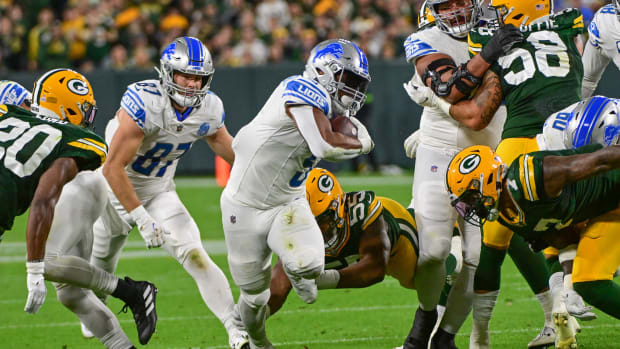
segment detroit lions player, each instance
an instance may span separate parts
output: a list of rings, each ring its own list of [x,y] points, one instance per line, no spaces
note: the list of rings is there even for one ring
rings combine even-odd
[[[0,104],[7,104],[19,106],[26,109],[30,109],[31,99],[31,94],[28,90],[18,83],[13,81],[7,80],[0,80]]]
[[[601,77],[607,65],[612,60],[620,70],[620,0],[613,0],[611,4],[606,5],[599,10],[594,17],[588,28],[589,34],[589,39],[584,50],[582,60],[584,68],[584,73],[582,85],[582,98],[590,97],[596,88]]]
[[[95,234],[92,257],[95,264],[109,271],[115,270],[122,249],[133,226],[137,226],[149,249],[161,246],[180,263],[195,281],[205,303],[224,325],[229,335],[229,345],[234,349],[247,346],[247,336],[234,321],[234,303],[229,284],[223,272],[208,256],[202,245],[198,227],[177,195],[173,180],[179,158],[189,150],[196,140],[205,140],[214,152],[230,163],[235,159],[231,145],[232,139],[224,124],[225,116],[222,101],[209,88],[214,72],[211,56],[207,48],[198,39],[191,37],[179,37],[166,47],[161,56],[159,74],[161,80],[145,80],[129,85],[121,101],[120,109],[106,127],[106,138],[110,145],[110,153],[103,172],[111,190],[109,194],[110,202],[94,228]]]
[[[307,303],[313,302],[318,294],[314,280],[324,270],[324,247],[322,235],[305,197],[304,185],[307,175],[320,159],[340,160],[350,158],[371,151],[373,143],[366,129],[354,116],[364,103],[370,78],[366,56],[358,46],[348,40],[334,39],[319,43],[310,53],[303,75],[292,76],[282,81],[275,89],[255,118],[240,130],[232,144],[236,155],[229,181],[221,197],[222,218],[228,251],[229,266],[234,280],[241,290],[238,305],[242,320],[248,330],[251,348],[273,348],[266,335],[265,324],[270,282],[272,250],[280,257],[284,269],[298,295]],[[356,138],[333,132],[329,120],[335,115],[348,115],[359,130]]]
[[[420,239],[420,251],[418,269],[415,275],[420,306],[416,312],[413,326],[403,348],[426,348],[437,317],[436,309],[445,278],[444,262],[450,251],[452,233],[457,217],[456,211],[451,207],[444,186],[444,179],[448,164],[452,156],[465,147],[475,144],[497,145],[506,111],[500,111],[493,124],[481,131],[469,130],[451,119],[446,111],[436,107],[425,107],[421,117],[420,130],[407,139],[414,144],[406,146],[409,155],[413,155],[413,149],[418,143],[413,186],[413,198],[411,207],[415,207]],[[492,45],[487,46],[484,53],[469,59],[467,44],[467,35],[470,29],[478,25],[481,8],[481,0],[427,0],[426,5],[435,21],[436,26],[411,34],[404,43],[407,61],[413,63],[415,69],[414,80],[420,79],[446,101],[456,101],[469,95],[480,82],[481,78],[492,63],[515,43],[521,40],[520,32],[513,26],[506,26],[496,33]],[[458,220],[463,240],[463,268],[450,293],[444,317],[436,334],[433,339],[434,345],[444,348],[454,347],[454,337],[470,312],[473,295],[473,277],[478,264],[480,247],[480,229]],[[405,84],[405,88],[411,96],[410,84]]]

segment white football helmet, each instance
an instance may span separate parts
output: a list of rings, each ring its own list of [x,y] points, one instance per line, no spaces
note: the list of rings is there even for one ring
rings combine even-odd
[[[448,3],[455,0],[427,0],[426,3],[439,29],[448,34],[455,37],[460,38],[466,37],[471,29],[475,27],[479,21],[479,17],[481,9],[481,0],[470,0],[471,4],[453,11],[440,14],[438,10],[439,6],[445,3]]]
[[[600,144],[606,146],[618,144],[620,136],[620,120],[618,100],[613,99],[601,96],[593,96],[583,101],[579,102],[573,111],[572,115],[564,134],[564,144],[567,149],[575,149],[590,144]]]
[[[199,39],[192,37],[185,36],[177,38],[163,50],[160,60],[160,70],[156,68],[166,92],[176,103],[183,107],[198,106],[202,101],[206,95],[209,89],[215,69],[214,70],[211,54],[204,44]],[[173,76],[175,72],[180,72],[193,75],[198,75],[202,77],[202,84],[200,89],[186,88],[174,83]]]
[[[352,42],[342,39],[330,39],[317,44],[311,51],[305,67],[304,76],[315,80],[327,90],[332,100],[332,107],[338,115],[354,116],[364,104],[366,99],[366,92],[371,79],[368,68],[368,62],[366,56],[360,48]]]

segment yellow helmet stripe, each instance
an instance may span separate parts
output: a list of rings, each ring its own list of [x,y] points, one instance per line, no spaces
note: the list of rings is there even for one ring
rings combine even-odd
[[[84,141],[84,139],[79,139],[79,140],[68,143],[68,145],[73,146],[77,148],[89,150],[94,152],[98,155],[100,156],[102,165],[105,161],[107,157],[107,149],[96,145],[87,141]]]
[[[362,230],[366,229],[369,225],[377,219],[381,213],[383,207],[380,201],[375,197],[369,208],[369,213],[364,221],[362,225]]]

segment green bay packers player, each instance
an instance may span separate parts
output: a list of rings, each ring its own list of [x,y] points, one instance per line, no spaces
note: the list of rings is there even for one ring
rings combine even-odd
[[[559,13],[553,13],[552,3],[548,0],[493,0],[490,5],[498,9],[503,18],[504,23],[519,26],[525,39],[493,64],[483,78],[483,82],[472,98],[452,105],[429,94],[425,95],[429,90],[422,87],[415,89],[422,100],[429,98],[461,124],[473,129],[482,129],[490,123],[495,112],[504,100],[507,110],[507,115],[502,134],[502,140],[496,149],[498,154],[507,164],[521,154],[539,149],[535,137],[541,130],[547,116],[581,100],[580,92],[583,68],[575,40],[584,29],[582,17],[578,10],[572,9]],[[488,325],[499,291],[501,265],[509,246],[524,245],[520,237],[513,237],[511,230],[495,222],[485,224],[480,263],[476,272],[474,306],[474,324],[470,341],[470,347],[485,348],[489,346]],[[511,255],[521,270],[527,270],[531,276],[526,278],[545,309],[545,328],[538,338],[529,343],[529,347],[552,343],[554,336],[551,315],[551,296],[547,289],[548,271],[541,256],[534,258],[524,253],[522,257]],[[490,26],[481,26],[470,31],[469,38],[470,54],[477,54],[491,39],[494,29]]]
[[[81,172],[98,168],[106,160],[107,146],[99,136],[87,129],[93,122],[96,110],[93,92],[89,82],[80,73],[67,69],[54,69],[42,75],[35,84],[32,107],[34,113],[13,105],[0,105],[0,193],[3,200],[0,209],[0,235],[12,228],[14,217],[22,214],[30,207],[26,231],[28,260],[26,264],[28,296],[25,312],[36,313],[43,304],[46,294],[45,280],[57,282],[59,300],[68,307],[74,310],[67,302],[67,292],[71,287],[86,288],[111,295],[124,301],[131,308],[138,327],[140,340],[146,343],[154,331],[156,322],[155,301],[156,288],[150,282],[136,282],[128,278],[122,280],[91,265],[85,260],[71,253],[79,249],[90,249],[85,245],[93,239],[85,230],[81,237],[68,233],[71,229],[57,229],[56,233],[50,234],[50,228],[57,222],[53,220],[57,206],[61,214],[83,214],[87,211],[78,206],[72,211],[59,203],[60,192],[71,187],[70,183]],[[107,346],[113,348],[128,348],[132,346],[113,314],[108,310],[120,331],[112,341],[101,341]],[[100,308],[90,308],[90,313],[98,313]]]
[[[402,287],[415,289],[414,277],[418,259],[418,234],[413,209],[407,209],[395,201],[386,197],[376,196],[373,191],[344,192],[336,177],[326,169],[316,168],[309,173],[306,183],[306,197],[323,235],[325,246],[325,269],[315,281],[319,289],[348,288],[364,288],[382,281],[386,274],[396,278]],[[280,309],[292,287],[279,261],[273,271],[270,289],[269,312],[273,314]],[[453,250],[446,263],[446,274],[452,277],[459,272],[461,261],[460,243],[454,243]],[[460,236],[452,239],[459,240]]]
[[[453,204],[465,219],[481,222],[496,221],[532,242],[561,248],[570,242],[579,241],[573,268],[573,286],[586,301],[610,315],[620,319],[620,287],[611,280],[620,263],[620,244],[617,238],[620,227],[620,146],[614,145],[604,148],[599,144],[592,144],[576,149],[532,152],[518,156],[509,167],[488,147],[476,146],[465,149],[453,158],[446,180]],[[568,314],[554,313],[557,322],[563,323],[568,320]]]

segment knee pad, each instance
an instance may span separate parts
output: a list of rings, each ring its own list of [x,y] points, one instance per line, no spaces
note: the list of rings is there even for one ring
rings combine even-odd
[[[253,308],[258,308],[266,305],[270,297],[270,293],[269,289],[264,290],[256,293],[251,293],[246,290],[241,289],[240,296],[239,300],[242,301],[250,307]]]
[[[447,237],[441,237],[437,236],[434,238],[428,239],[424,239],[424,243],[420,247],[420,253],[419,264],[430,263],[444,263],[450,252],[451,244],[451,238]]]
[[[310,249],[305,249],[303,250],[299,250],[286,256],[281,256],[283,268],[287,274],[307,279],[316,279],[324,269],[324,251],[318,251]]]

